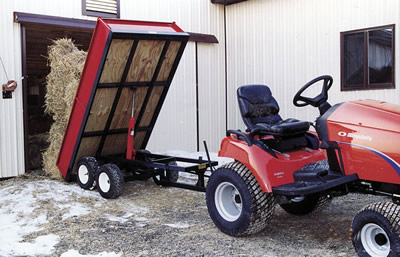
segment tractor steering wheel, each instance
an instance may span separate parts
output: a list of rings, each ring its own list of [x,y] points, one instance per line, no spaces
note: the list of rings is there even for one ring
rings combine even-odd
[[[298,107],[302,107],[304,106],[311,105],[315,107],[319,107],[320,106],[328,100],[328,91],[332,85],[333,81],[332,77],[328,75],[324,75],[316,78],[312,80],[303,86],[296,94],[293,99],[293,104]],[[301,95],[305,90],[317,82],[321,81],[322,79],[323,81],[323,85],[322,90],[320,94],[313,98],[305,97]]]

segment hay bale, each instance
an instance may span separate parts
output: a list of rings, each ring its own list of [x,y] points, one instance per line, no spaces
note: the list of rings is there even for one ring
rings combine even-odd
[[[56,165],[57,156],[60,149],[64,133],[71,109],[87,53],[77,48],[71,39],[64,38],[53,41],[53,45],[48,47],[48,64],[51,70],[46,79],[46,84],[47,92],[45,98],[45,112],[52,116],[54,122],[51,127],[49,134],[49,146],[43,155],[43,162],[44,170],[50,175],[55,178],[62,179],[61,175]]]

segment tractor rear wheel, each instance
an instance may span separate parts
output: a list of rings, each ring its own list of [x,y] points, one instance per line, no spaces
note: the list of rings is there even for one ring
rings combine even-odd
[[[254,234],[263,230],[271,219],[274,211],[275,203],[273,194],[263,192],[251,171],[244,165],[239,162],[232,162],[219,168],[210,176],[206,190],[206,199],[209,215],[217,227],[223,232],[232,236],[237,236]]]
[[[400,205],[390,202],[381,202],[377,203],[371,204],[363,208],[354,218],[352,224],[352,242],[359,256],[364,257],[372,256],[377,257],[390,256],[388,257],[400,256]]]
[[[77,181],[81,188],[86,189],[84,190],[94,189],[98,168],[98,164],[96,159],[92,157],[82,157],[78,163],[77,168],[78,166],[77,173]]]
[[[124,180],[121,172],[119,168],[114,164],[105,164],[100,167],[97,178],[97,186],[98,190],[102,197],[109,199],[113,199],[119,197],[122,193],[124,184]]]
[[[332,197],[328,194],[324,194],[318,193],[316,194],[308,195],[304,196],[300,196],[289,199],[288,198],[289,202],[280,204],[281,207],[287,212],[294,215],[298,215],[300,216],[305,215],[322,208],[329,204],[332,200]]]

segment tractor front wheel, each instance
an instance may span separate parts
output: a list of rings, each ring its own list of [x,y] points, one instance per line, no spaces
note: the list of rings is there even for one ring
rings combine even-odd
[[[239,162],[232,162],[217,169],[210,177],[208,183],[206,190],[206,199],[209,215],[217,227],[223,232],[232,236],[237,236],[253,234],[261,231],[265,228],[272,217],[274,211],[275,203],[273,195],[262,191],[254,176],[248,168]]]
[[[354,218],[352,224],[352,238],[353,244],[359,256],[363,257],[372,256],[377,257],[390,256],[388,257],[400,256],[400,206],[394,203],[388,202],[377,203],[371,204],[363,208]]]
[[[100,167],[97,178],[97,186],[98,190],[102,197],[109,199],[113,199],[119,197],[122,193],[124,184],[124,180],[121,172],[119,168],[114,164],[105,164]]]

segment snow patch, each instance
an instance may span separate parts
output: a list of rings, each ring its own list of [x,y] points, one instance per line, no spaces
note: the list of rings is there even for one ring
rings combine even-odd
[[[111,221],[116,222],[122,223],[126,223],[133,214],[131,213],[126,213],[126,214],[120,217],[114,216],[109,214],[105,214],[104,217],[105,218]]]
[[[129,202],[123,206],[125,210],[128,210],[133,213],[132,214],[131,216],[135,214],[141,214],[148,213],[149,209],[145,207],[141,207],[137,205],[130,202]]]
[[[190,226],[189,224],[181,222],[179,222],[175,224],[164,224],[164,225],[174,228],[182,229],[185,228],[189,228]]]
[[[133,220],[140,222],[148,221],[148,219],[144,217],[137,217]]]
[[[59,242],[59,236],[53,234],[49,234],[49,235],[40,236],[36,238],[33,242],[34,243],[23,242],[25,243],[18,243],[14,249],[11,251],[13,251],[13,255],[23,255],[34,256],[47,255],[51,254],[54,250],[54,246]]]
[[[80,203],[74,203],[73,205],[71,204],[61,204],[57,206],[62,209],[67,209],[68,211],[62,216],[62,220],[63,220],[76,216],[81,216],[86,215],[90,213],[90,209],[88,208],[84,205]]]
[[[29,234],[43,230],[43,225],[49,223],[46,211],[40,208],[40,202],[48,202],[55,203],[55,206],[65,209],[65,213],[62,218],[65,219],[75,216],[88,214],[90,210],[85,206],[73,200],[83,197],[89,197],[98,199],[100,201],[104,201],[97,193],[83,190],[78,186],[72,184],[68,185],[58,181],[46,180],[27,182],[23,187],[19,186],[11,186],[0,190],[1,201],[0,204],[0,256],[13,256],[17,255],[36,256],[52,254],[55,246],[60,240],[58,236],[53,234],[40,236],[30,242],[23,242],[25,237]]]
[[[74,250],[69,250],[61,255],[60,257],[121,257],[122,255],[122,253],[118,253],[112,252],[111,253],[107,252],[102,252],[96,255],[83,255],[78,252],[80,251]]]
[[[35,216],[33,213],[37,207],[36,199],[33,195],[33,192],[36,191],[36,187],[34,183],[29,183],[21,189],[17,190],[17,187],[10,187],[0,190],[1,199],[0,206],[0,256],[31,255],[50,254],[54,247],[54,245],[58,243],[58,236],[53,235],[37,237],[33,243],[22,242],[25,236],[31,233],[37,232],[42,230],[41,225],[48,223],[46,213],[37,213]]]
[[[66,184],[56,181],[44,180],[39,182],[41,183],[35,182],[30,182],[35,184],[36,190],[40,191],[41,190],[46,189],[46,192],[37,194],[37,198],[41,200],[50,200],[58,202],[64,202],[72,200],[74,198],[80,198],[84,197],[93,198],[101,202],[105,201],[97,192],[83,189],[78,186],[80,185],[74,184]]]

